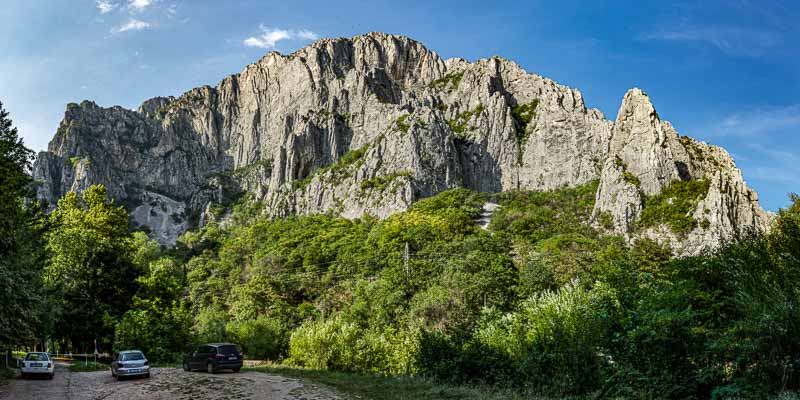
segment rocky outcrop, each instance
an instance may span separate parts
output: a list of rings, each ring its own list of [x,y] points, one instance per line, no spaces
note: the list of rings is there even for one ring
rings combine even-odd
[[[670,245],[678,254],[695,254],[706,248],[713,247],[725,240],[751,232],[768,231],[772,216],[759,207],[756,193],[747,187],[731,156],[723,149],[679,135],[670,123],[660,119],[648,96],[639,89],[631,89],[625,96],[613,127],[609,151],[601,176],[594,212],[594,220],[599,225],[604,216],[610,217],[610,229],[631,239],[644,236]],[[677,191],[672,197],[660,200],[668,205],[690,200],[686,215],[695,223],[677,232],[662,224],[648,226],[639,220],[649,200],[671,186],[694,180],[708,181],[708,190],[691,199],[678,198],[687,194]]]
[[[52,204],[63,194],[97,182],[106,185],[110,194],[133,210],[135,223],[146,226],[164,244],[173,243],[177,234],[192,224],[204,223],[211,207],[223,208],[243,193],[250,193],[265,205],[265,212],[273,216],[329,212],[352,218],[368,214],[384,217],[405,209],[416,200],[456,186],[491,192],[519,189],[548,190],[600,180],[594,219],[629,237],[651,235],[667,241],[675,238],[636,226],[646,199],[660,192],[675,180],[712,179],[708,194],[696,207],[710,208],[709,228],[678,238],[693,243],[686,251],[694,251],[713,236],[738,234],[748,229],[765,230],[769,220],[725,151],[678,135],[669,123],[661,121],[645,93],[633,89],[625,97],[616,122],[609,121],[597,110],[587,108],[579,91],[529,73],[511,61],[496,57],[470,63],[461,59],[444,60],[418,42],[401,36],[373,33],[352,38],[324,39],[287,56],[272,52],[216,85],[193,89],[179,97],[160,97],[145,101],[136,112],[118,107],[102,108],[90,102],[69,105],[64,118],[47,151],[40,154],[34,168],[40,198]]]

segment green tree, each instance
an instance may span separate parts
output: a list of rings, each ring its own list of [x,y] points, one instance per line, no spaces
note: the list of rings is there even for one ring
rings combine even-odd
[[[133,238],[128,229],[128,218],[124,209],[107,200],[105,188],[101,185],[93,185],[80,196],[72,191],[58,201],[58,207],[48,216],[52,227],[46,237],[46,247],[50,256],[44,275],[46,283],[60,293],[63,299],[62,312],[56,331],[58,338],[69,340],[72,344],[87,348],[94,338],[105,348],[110,347],[114,326],[114,320],[130,308],[132,298],[136,291],[139,271],[134,262]]]
[[[148,272],[137,279],[139,286],[138,293],[134,296],[132,309],[127,311],[115,327],[115,346],[117,350],[139,349],[145,352],[150,359],[159,362],[174,362],[179,358],[179,354],[190,342],[191,313],[188,306],[182,299],[182,272],[176,263],[168,258],[162,258],[149,264]]]
[[[31,179],[27,173],[33,156],[32,151],[26,148],[16,129],[12,125],[7,112],[0,102],[0,289],[0,347],[24,344],[30,344],[37,336],[41,338],[44,314],[41,300],[44,294],[40,278],[42,260],[41,243],[42,221],[30,189]]]

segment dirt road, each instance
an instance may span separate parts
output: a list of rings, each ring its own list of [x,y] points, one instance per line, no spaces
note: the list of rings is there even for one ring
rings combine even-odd
[[[334,400],[340,398],[327,391],[294,379],[254,372],[226,373],[210,374],[203,372],[185,372],[179,369],[155,368],[151,370],[151,379],[128,379],[120,381],[113,380],[109,371],[77,373],[69,372],[66,364],[57,364],[55,378],[51,380],[43,379],[15,379],[5,386],[0,386],[0,399],[5,400],[102,400],[143,400],[147,399],[160,400],[220,399],[241,400],[291,400]]]

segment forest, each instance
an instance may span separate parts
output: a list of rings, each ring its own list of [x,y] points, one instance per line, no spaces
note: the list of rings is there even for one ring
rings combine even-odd
[[[34,181],[28,174],[32,157],[0,104],[0,349],[29,349],[47,342],[64,350],[85,351],[96,341],[102,352],[138,348],[154,361],[175,362],[192,343],[227,341],[237,343],[248,358],[313,369],[398,376],[424,376],[441,382],[510,388],[523,394],[633,398],[765,398],[800,389],[800,197],[790,194],[791,206],[778,212],[769,234],[740,236],[694,257],[678,257],[666,246],[643,238],[631,243],[590,223],[597,183],[547,192],[478,193],[457,188],[415,203],[410,209],[383,220],[371,217],[350,220],[327,214],[271,219],[262,214],[263,205],[247,195],[232,206],[229,216],[184,234],[174,248],[164,248],[130,226],[126,209],[110,199],[101,185],[64,196],[53,211],[46,214],[34,199]],[[486,200],[500,203],[486,230],[476,223]]]

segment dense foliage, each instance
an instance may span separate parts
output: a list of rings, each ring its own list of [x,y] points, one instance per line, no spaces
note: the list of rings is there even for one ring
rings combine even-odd
[[[415,203],[409,210],[381,220],[371,217],[349,220],[328,215],[296,216],[275,220],[261,216],[262,205],[247,198],[237,203],[224,223],[212,223],[182,236],[176,248],[163,249],[141,232],[130,233],[126,211],[109,201],[101,185],[66,195],[46,219],[27,204],[29,154],[2,113],[2,221],[0,280],[8,290],[0,291],[0,345],[29,345],[32,340],[50,338],[65,349],[83,351],[96,339],[101,350],[139,348],[155,362],[173,362],[193,342],[233,341],[249,356],[315,369],[395,375],[420,375],[440,381],[501,386],[530,398],[535,395],[629,398],[763,398],[800,388],[800,200],[793,195],[791,208],[780,211],[769,234],[741,238],[694,257],[674,258],[669,249],[647,239],[631,243],[588,226],[598,183],[548,192],[512,192],[490,195],[457,188]],[[661,194],[647,199],[641,225],[665,224],[680,234],[698,224],[689,213],[708,189],[707,181],[675,182]],[[487,200],[501,204],[485,230],[476,223]],[[361,161],[363,154],[356,150],[330,169],[332,175],[347,173],[347,166]]]
[[[72,344],[83,350],[93,351],[93,344],[96,339],[102,345],[109,345],[114,331],[114,321],[130,308],[140,272],[133,259],[135,250],[133,238],[128,228],[128,216],[124,209],[108,201],[104,186],[91,186],[80,196],[72,192],[63,197],[48,218],[51,228],[46,235],[46,249],[50,257],[44,272],[44,281],[57,294],[50,300],[51,306],[59,310],[59,318],[53,333],[55,338]]]
[[[0,102],[0,349],[5,350],[11,346],[34,343],[38,337],[37,332],[43,330],[47,324],[47,311],[41,300],[44,293],[40,279],[43,256],[41,249],[41,234],[43,227],[41,214],[31,202],[32,192],[28,189],[32,179],[27,175],[33,155],[23,142]]]

